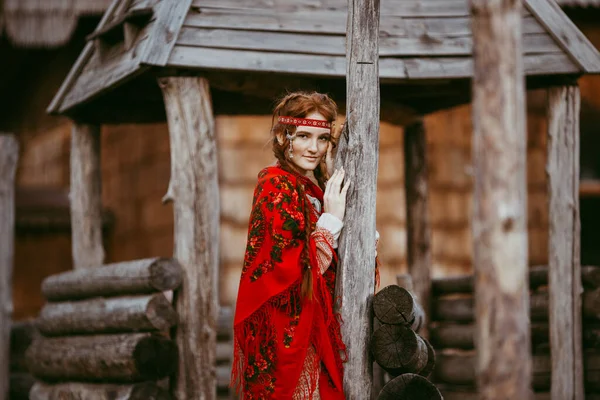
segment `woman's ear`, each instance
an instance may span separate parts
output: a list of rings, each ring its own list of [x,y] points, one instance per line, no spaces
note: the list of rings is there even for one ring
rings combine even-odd
[[[284,141],[284,137],[283,133],[277,133],[276,136],[277,141],[280,146],[283,145]]]

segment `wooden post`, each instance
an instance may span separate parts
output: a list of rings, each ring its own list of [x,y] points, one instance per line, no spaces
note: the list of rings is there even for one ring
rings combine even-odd
[[[340,313],[345,322],[342,326],[342,336],[347,347],[348,361],[345,365],[344,380],[345,395],[347,399],[356,400],[370,399],[372,387],[372,360],[367,348],[372,328],[372,318],[371,305],[374,292],[375,244],[375,207],[378,158],[380,104],[378,61],[379,16],[379,0],[348,0],[347,49],[347,120],[336,159],[336,166],[343,165],[346,172],[346,178],[352,181],[348,194],[344,229],[341,238],[339,250],[341,263],[338,274],[336,290],[342,301]]]
[[[548,92],[548,143],[547,164],[549,211],[549,267],[548,271],[549,287],[549,320],[552,363],[552,376],[551,395],[553,400],[563,399],[580,400],[584,399],[582,348],[582,287],[580,257],[579,186],[579,126],[580,92],[577,86],[551,88]]]
[[[473,154],[475,175],[473,224],[476,308],[476,326],[475,343],[477,351],[476,377],[481,399],[529,399],[531,376],[530,341],[528,312],[529,308],[527,275],[528,261],[526,163],[526,121],[522,53],[521,2],[512,0],[470,0],[472,16],[474,72],[473,87]]]
[[[15,207],[14,201],[15,189],[15,178],[19,147],[16,139],[13,135],[0,134],[0,400],[8,400],[9,378],[10,335],[12,320],[13,305],[12,298],[12,278],[14,251],[14,237]]]
[[[413,291],[422,306],[426,317],[430,315],[430,304],[431,282],[430,270],[431,264],[431,249],[430,242],[431,232],[428,213],[428,192],[426,146],[426,139],[423,121],[419,121],[405,128],[404,138],[405,172],[406,211],[407,223],[407,249],[408,269],[413,282]],[[423,329],[425,332],[427,324],[423,324]],[[420,333],[427,337],[427,332]]]
[[[175,257],[183,267],[183,285],[175,294],[176,307],[179,317],[176,339],[180,356],[178,373],[174,383],[174,394],[177,399],[207,400],[216,398],[215,362],[216,358],[216,335],[218,308],[219,224],[220,220],[216,141],[210,92],[207,80],[196,77],[166,77],[159,81],[163,93],[169,126],[171,150],[171,180],[165,201],[174,200]]]
[[[72,129],[71,152],[71,185],[70,192],[72,235],[72,251],[74,268],[79,269],[103,265],[105,255],[102,240],[102,220],[100,148],[100,126],[84,124],[75,122]]]

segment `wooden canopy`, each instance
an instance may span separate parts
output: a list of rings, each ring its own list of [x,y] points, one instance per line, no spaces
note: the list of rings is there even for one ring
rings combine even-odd
[[[201,74],[210,79],[216,114],[264,112],[270,108],[270,99],[287,89],[312,88],[332,93],[338,99],[345,97],[345,44],[347,0],[114,0],[48,109],[51,114],[66,114],[77,119],[93,122],[130,122],[164,119],[162,98],[155,79],[159,75]],[[380,69],[383,120],[392,120],[404,111],[422,114],[470,101],[469,79],[472,75],[472,34],[467,0],[381,0]],[[560,79],[571,79],[584,73],[600,73],[600,54],[563,12],[554,0],[526,0],[523,15],[523,59],[529,87],[545,86]]]

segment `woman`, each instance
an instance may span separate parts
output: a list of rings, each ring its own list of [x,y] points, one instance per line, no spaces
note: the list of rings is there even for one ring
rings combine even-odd
[[[347,190],[350,184],[342,169],[336,170],[329,179],[327,167],[332,165],[332,150],[335,146],[332,128],[337,115],[337,107],[333,100],[324,94],[299,92],[287,95],[275,108],[273,117],[272,142],[277,165],[265,168],[259,174],[250,218],[248,238],[234,321],[234,358],[232,382],[244,399],[344,399],[342,379],[345,348],[341,338],[339,316],[333,311],[337,239],[343,226]]]

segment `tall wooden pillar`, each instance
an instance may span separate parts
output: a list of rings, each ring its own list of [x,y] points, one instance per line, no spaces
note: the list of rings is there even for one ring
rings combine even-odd
[[[14,136],[0,133],[0,400],[7,400],[9,387],[9,370],[10,336],[12,321],[13,304],[12,297],[12,279],[14,256],[14,233],[15,211],[14,197],[15,193],[15,178],[19,149],[17,141]]]
[[[183,267],[184,277],[182,286],[175,294],[176,309],[180,318],[176,333],[176,340],[179,350],[179,367],[177,376],[172,384],[175,397],[179,400],[211,400],[216,398],[216,325],[218,310],[219,227],[220,220],[217,151],[212,107],[208,81],[202,78],[194,77],[168,77],[159,80],[164,97],[170,134],[171,156],[171,178],[168,192],[164,200],[174,200],[175,257]]]
[[[72,131],[71,146],[70,198],[72,237],[72,252],[74,267],[76,269],[100,266],[104,263],[105,254],[102,241],[102,212],[101,189],[100,140],[100,126],[74,122]]]
[[[581,297],[582,291],[580,255],[579,184],[579,124],[580,94],[578,86],[568,86],[548,89],[548,142],[547,165],[549,212],[549,320],[552,366],[551,399],[583,400],[584,396],[583,378]]]
[[[342,335],[347,348],[348,360],[344,367],[344,390],[347,399],[356,400],[370,399],[372,387],[372,364],[368,344],[372,329],[372,297],[374,293],[376,188],[378,161],[380,98],[378,62],[379,14],[379,0],[348,0],[347,48],[347,119],[336,160],[336,165],[343,165],[346,172],[345,176],[352,181],[347,197],[347,207],[339,249],[341,263],[337,279],[337,295],[341,297]]]
[[[531,365],[529,319],[527,212],[526,163],[526,125],[523,64],[522,59],[521,2],[512,0],[470,0],[472,17],[474,74],[473,83],[473,154],[475,177],[473,229],[474,247],[476,322],[475,344],[477,351],[476,377],[481,399],[529,399],[531,379]]]
[[[431,268],[431,232],[428,211],[428,192],[426,146],[426,134],[423,121],[418,121],[406,127],[404,135],[405,179],[407,234],[407,250],[408,268],[413,284],[413,290],[423,307],[426,316],[430,316]],[[421,333],[426,335],[426,331]]]

